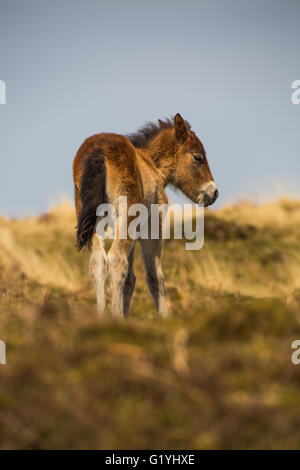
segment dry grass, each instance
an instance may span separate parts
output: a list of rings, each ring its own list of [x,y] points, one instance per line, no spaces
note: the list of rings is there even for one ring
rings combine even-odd
[[[0,219],[0,338],[7,342],[7,366],[0,366],[0,448],[250,448],[300,448],[299,392],[300,368],[291,364],[291,342],[300,338],[300,201],[282,199],[262,206],[244,202],[206,213],[205,248],[199,252],[184,251],[184,241],[167,241],[164,248],[164,268],[173,317],[164,322],[156,318],[153,304],[145,284],[140,255],[136,260],[137,286],[133,299],[131,320],[118,323],[107,318],[103,323],[97,319],[94,294],[87,275],[88,253],[78,254],[74,247],[74,215],[72,207],[66,204],[57,207],[41,217],[18,220]]]

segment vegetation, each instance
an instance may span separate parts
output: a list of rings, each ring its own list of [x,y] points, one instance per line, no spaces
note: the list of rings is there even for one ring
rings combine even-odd
[[[214,211],[207,210],[205,221],[205,246],[200,252],[184,251],[184,241],[173,240],[165,242],[163,259],[172,316],[169,320],[158,320],[146,285],[140,254],[136,258],[137,286],[132,300],[131,317],[128,321],[98,320],[96,311],[95,296],[88,277],[88,252],[78,253],[75,248],[75,220],[72,206],[64,204],[39,217],[20,220],[0,219],[0,338],[7,344],[7,365],[0,365],[0,448],[28,449],[65,448],[131,449],[214,448],[300,448],[300,367],[291,363],[291,343],[300,337],[300,200],[282,199],[262,206],[243,202]]]

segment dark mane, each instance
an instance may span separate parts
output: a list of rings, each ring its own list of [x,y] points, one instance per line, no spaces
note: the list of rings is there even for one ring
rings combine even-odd
[[[130,140],[130,142],[137,148],[145,148],[153,138],[154,139],[161,131],[174,127],[174,118],[170,118],[172,119],[159,120],[158,123],[150,122],[147,123],[135,133],[129,134],[125,136]],[[190,130],[190,124],[185,120],[186,125]]]

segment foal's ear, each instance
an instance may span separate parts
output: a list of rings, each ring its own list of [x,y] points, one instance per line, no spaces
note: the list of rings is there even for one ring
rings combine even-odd
[[[187,127],[184,120],[178,112],[175,117],[175,134],[178,141],[182,143],[185,141],[188,135],[188,132]]]

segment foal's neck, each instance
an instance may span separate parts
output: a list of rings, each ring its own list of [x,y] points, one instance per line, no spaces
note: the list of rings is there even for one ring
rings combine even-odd
[[[169,128],[171,129],[162,130],[149,144],[145,149],[145,151],[151,158],[158,170],[162,178],[164,185],[165,186],[172,181],[175,174],[175,170],[176,168],[174,152],[175,148],[175,141],[174,128]]]

